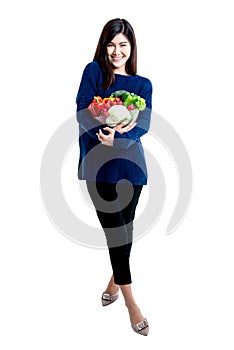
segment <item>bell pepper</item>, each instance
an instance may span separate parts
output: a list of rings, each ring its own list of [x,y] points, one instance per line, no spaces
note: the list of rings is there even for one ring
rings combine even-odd
[[[115,97],[114,100],[114,101],[116,104],[122,101],[121,100],[119,97]]]
[[[137,95],[133,93],[125,93],[122,98],[122,99],[124,102],[124,106],[127,107],[130,105],[134,105],[137,109],[142,110],[144,110],[146,106],[145,99],[144,99]]]
[[[92,102],[88,107],[88,109],[92,115],[93,117],[97,117],[103,115],[106,111],[106,109],[103,102],[102,103],[102,98],[99,96],[95,96]]]
[[[134,93],[130,93],[126,94],[126,92],[123,97],[124,106],[127,107],[131,104],[135,104],[134,103],[135,97],[134,99],[135,94]]]
[[[94,96],[92,103],[95,103],[93,104],[97,103],[97,104],[102,102],[102,97],[98,96]]]
[[[122,100],[122,95],[128,91],[125,90],[118,90],[114,92],[111,94],[111,96],[116,97],[120,97]]]
[[[103,101],[104,106],[107,110],[108,109],[112,106],[114,105],[114,98],[108,97],[109,98],[104,98]]]

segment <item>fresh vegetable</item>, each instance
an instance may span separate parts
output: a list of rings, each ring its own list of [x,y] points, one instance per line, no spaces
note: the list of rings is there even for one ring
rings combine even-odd
[[[97,104],[102,102],[102,98],[99,96],[94,96],[93,102],[94,104],[97,103]]]
[[[115,92],[110,96],[118,97],[117,96],[122,100],[125,107],[127,107],[130,105],[134,105],[136,109],[143,110],[146,108],[146,104],[145,99],[144,99],[137,95],[124,90],[120,90]]]
[[[88,108],[92,116],[98,120],[102,123],[106,124],[113,127],[121,123],[127,125],[128,123],[136,120],[140,111],[144,110],[146,107],[146,103],[144,99],[137,95],[129,92],[125,90],[119,90],[114,92],[108,97],[103,98],[103,99],[99,96],[94,96],[93,100]]]
[[[122,123],[126,125],[132,120],[132,117],[129,111],[122,105],[113,105],[108,111],[108,116],[106,120],[106,123],[110,126],[115,126],[118,124]]]
[[[94,98],[92,102],[89,106],[88,108],[91,113],[93,117],[97,117],[101,115],[104,115],[107,110],[105,107],[105,106],[102,101],[102,98],[99,96],[94,96]]]
[[[113,92],[111,95],[111,96],[116,97],[121,97],[124,93],[128,92],[125,90],[120,90]]]
[[[129,104],[131,105],[128,105],[127,109],[130,111],[135,109],[134,105],[133,104]]]
[[[123,103],[120,98],[110,97],[106,98],[105,97],[102,101],[103,104],[104,102],[104,107],[109,108],[112,106],[117,104],[118,105],[122,105]]]

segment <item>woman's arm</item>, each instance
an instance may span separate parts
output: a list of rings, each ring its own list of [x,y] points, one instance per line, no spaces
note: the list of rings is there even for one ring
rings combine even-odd
[[[112,146],[113,146],[114,140],[115,131],[117,131],[122,134],[125,132],[129,131],[135,127],[136,123],[134,122],[133,124],[131,123],[126,126],[123,125],[125,124],[120,124],[114,128],[106,127],[102,129],[110,133],[108,135],[104,134],[103,133],[101,129],[100,128],[98,133],[96,133],[98,139],[103,145]]]
[[[97,84],[100,72],[99,66],[97,62],[90,62],[85,68],[83,72],[81,80],[76,99],[77,108],[76,111],[76,117],[79,124],[85,132],[86,132],[93,138],[97,140],[96,134],[101,125],[96,119],[91,116],[89,110],[87,109],[89,105],[92,101],[97,92]]]
[[[136,126],[134,127],[129,131],[122,133],[118,132],[118,130],[115,131],[114,138],[113,147],[116,148],[123,148],[127,149],[128,148],[142,136],[148,132],[150,125],[151,116],[152,102],[152,86],[151,82],[147,79],[146,82],[140,92],[140,96],[146,100],[146,108],[144,111],[140,111],[138,117]]]

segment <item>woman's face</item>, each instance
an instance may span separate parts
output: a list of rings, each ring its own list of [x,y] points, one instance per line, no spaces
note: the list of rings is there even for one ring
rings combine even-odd
[[[126,36],[121,33],[117,34],[107,46],[107,52],[109,60],[113,66],[115,72],[126,73],[125,67],[126,63],[130,56],[131,52],[131,46],[129,41]]]

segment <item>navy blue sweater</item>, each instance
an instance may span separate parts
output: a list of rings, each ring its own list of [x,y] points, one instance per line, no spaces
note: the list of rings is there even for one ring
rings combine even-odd
[[[134,185],[140,184],[143,185],[147,184],[147,171],[144,153],[140,138],[149,131],[152,105],[152,85],[150,80],[144,77],[138,75],[134,76],[115,74],[115,83],[107,90],[103,90],[101,86],[103,82],[102,72],[98,62],[90,62],[84,69],[78,92],[76,99],[77,107],[77,120],[79,124],[79,138],[80,156],[78,168],[78,178],[82,180],[114,183],[129,181]],[[123,134],[116,131],[115,133],[113,146],[102,145],[98,139],[96,133],[105,126],[92,117],[87,108],[92,101],[94,96],[109,97],[111,93],[118,90],[124,90],[135,93],[145,99],[147,108],[143,111],[140,111],[137,121],[137,125],[131,130]]]

